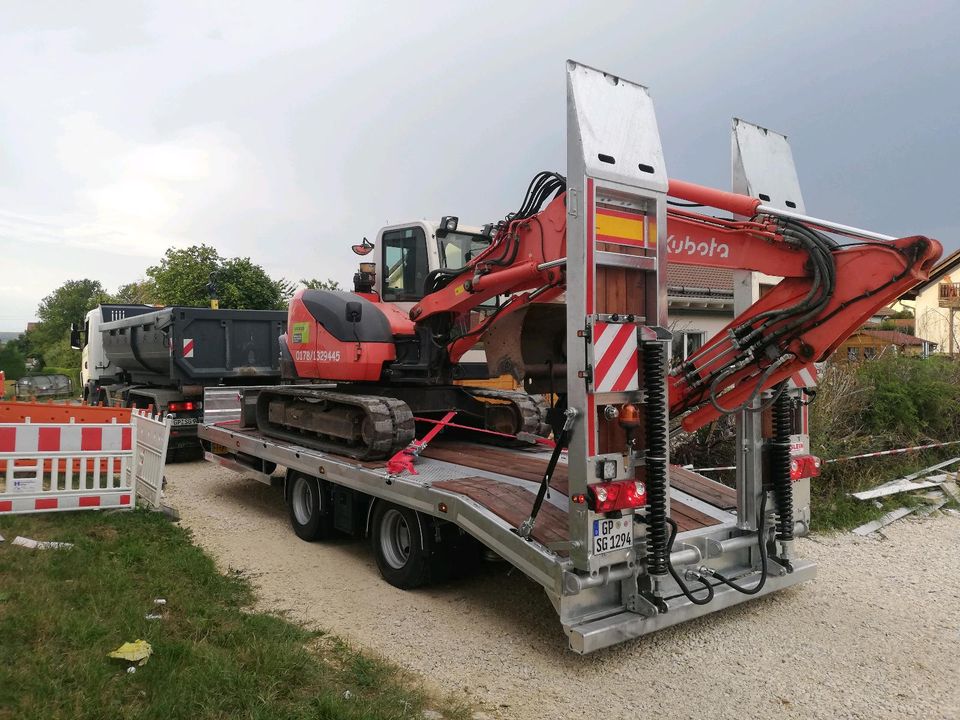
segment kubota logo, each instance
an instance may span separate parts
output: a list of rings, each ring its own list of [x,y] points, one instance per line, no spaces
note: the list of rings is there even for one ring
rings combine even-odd
[[[675,255],[684,255],[690,257],[700,257],[709,258],[713,257],[728,258],[730,251],[729,244],[722,242],[718,242],[715,238],[711,238],[709,242],[705,241],[696,241],[689,236],[682,238],[671,235],[667,237],[668,253]]]

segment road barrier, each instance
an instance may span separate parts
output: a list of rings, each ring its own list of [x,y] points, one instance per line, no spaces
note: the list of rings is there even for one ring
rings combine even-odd
[[[171,425],[171,418],[161,419],[142,411],[135,411],[131,417],[137,441],[131,471],[134,477],[132,481],[138,498],[153,509],[159,509],[161,505],[166,454]]]
[[[134,508],[139,491],[147,505],[157,508],[160,503],[169,422],[155,419],[145,413],[126,411],[125,422],[119,422],[117,417],[91,416],[88,409],[77,406],[46,406],[40,414],[44,422],[32,422],[30,403],[13,403],[14,408],[4,407],[0,417],[14,422],[0,422],[0,515],[26,513],[115,508]],[[65,422],[49,422],[50,417],[62,418]],[[78,415],[87,420],[78,421]]]

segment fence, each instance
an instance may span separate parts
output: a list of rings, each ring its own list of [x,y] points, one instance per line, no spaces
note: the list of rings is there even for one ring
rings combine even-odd
[[[131,419],[137,440],[133,461],[129,469],[133,476],[130,481],[136,489],[136,496],[153,509],[159,509],[161,505],[166,454],[172,419],[168,417],[164,420],[156,418],[143,411],[137,410],[132,413]]]
[[[144,413],[136,412],[129,415],[129,423],[119,423],[115,417],[108,422],[78,422],[72,417],[65,423],[33,422],[27,417],[18,422],[0,423],[0,514],[9,514],[134,507],[139,495],[147,506],[160,507],[169,422],[155,419]]]
[[[0,513],[48,512],[97,508],[132,508],[135,504],[135,488],[128,468],[133,459],[133,450],[136,442],[134,425],[113,422],[106,424],[90,424],[80,423],[54,424],[25,422],[0,424],[0,470],[3,474],[0,490]]]

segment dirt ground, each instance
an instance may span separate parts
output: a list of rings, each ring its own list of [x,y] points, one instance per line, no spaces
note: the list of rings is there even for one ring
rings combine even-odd
[[[960,718],[960,516],[901,521],[887,529],[886,538],[826,535],[800,541],[799,554],[819,563],[819,577],[813,582],[584,657],[571,653],[554,611],[539,587],[502,565],[492,565],[471,579],[414,593],[397,590],[380,579],[367,543],[352,540],[321,544],[300,542],[289,528],[281,492],[212,465],[200,462],[168,466],[168,502],[181,512],[182,522],[225,569],[241,570],[253,579],[263,607],[285,612],[294,619],[331,631],[418,673],[439,692],[462,693],[494,717],[519,719],[584,717],[633,718],[656,714],[674,718],[778,717],[783,718]]]

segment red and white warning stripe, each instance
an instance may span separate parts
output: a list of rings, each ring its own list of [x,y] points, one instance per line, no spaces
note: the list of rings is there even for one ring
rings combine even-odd
[[[639,389],[639,369],[637,327],[634,323],[613,323],[597,322],[593,328],[593,358],[594,362],[593,375],[594,392],[625,392]]]
[[[111,424],[97,425],[82,424],[54,425],[24,423],[0,426],[0,455],[8,454],[19,455],[37,453],[67,453],[71,454],[90,453],[102,454],[125,453],[132,451],[132,428],[128,425]]]
[[[12,496],[0,497],[0,514],[7,513],[25,513],[79,510],[95,508],[133,508],[133,492],[128,488],[114,492],[106,491],[95,493],[78,493],[54,495],[47,497],[26,496],[20,497]]]
[[[817,370],[815,364],[809,364],[791,376],[790,379],[795,388],[811,388],[817,386]]]
[[[183,338],[183,358],[190,358],[194,357],[194,339],[190,338]]]

